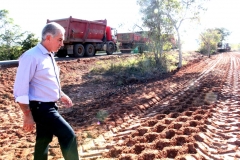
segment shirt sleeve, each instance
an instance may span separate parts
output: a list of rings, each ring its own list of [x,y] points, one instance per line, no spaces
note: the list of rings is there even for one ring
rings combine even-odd
[[[36,70],[36,61],[33,56],[27,55],[22,55],[19,60],[19,64],[16,75],[13,92],[15,99],[16,102],[19,102],[25,104],[29,104],[29,84]]]

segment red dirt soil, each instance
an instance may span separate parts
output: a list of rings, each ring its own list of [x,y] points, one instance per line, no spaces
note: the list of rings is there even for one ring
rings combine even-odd
[[[61,69],[62,90],[72,98],[74,105],[70,110],[65,108],[59,103],[60,109],[59,110],[67,121],[73,126],[78,139],[80,159],[103,159],[136,160],[171,159],[185,160],[192,159],[203,160],[207,159],[228,160],[240,159],[240,138],[239,122],[240,104],[239,94],[240,90],[240,78],[239,74],[240,64],[240,54],[235,51],[211,56],[211,58],[204,57],[196,53],[192,53],[192,57],[185,60],[189,63],[180,69],[169,74],[159,75],[159,77],[146,81],[138,81],[130,83],[120,87],[116,85],[117,81],[114,75],[110,76],[96,75],[89,73],[90,69],[99,64],[99,61],[111,60],[116,61],[120,58],[131,58],[131,56],[121,56],[117,55],[103,58],[101,57],[73,60],[59,61],[58,64]],[[15,102],[12,93],[14,80],[16,72],[16,66],[0,67],[0,138],[0,160],[29,160],[33,159],[33,155],[35,138],[35,131],[28,133],[22,132],[22,113]],[[56,136],[50,144],[49,155],[49,160],[58,160],[63,159]]]

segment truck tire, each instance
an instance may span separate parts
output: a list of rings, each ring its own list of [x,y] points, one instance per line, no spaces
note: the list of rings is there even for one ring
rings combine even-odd
[[[83,57],[84,55],[85,50],[83,45],[81,44],[75,44],[73,50],[74,56],[77,57]]]
[[[107,52],[106,50],[107,55],[112,55],[115,49],[115,47],[113,43],[114,42],[109,42],[107,45]]]
[[[58,51],[56,55],[56,56],[60,58],[68,56],[67,55],[67,50],[66,49],[62,49]]]
[[[85,47],[85,54],[87,57],[91,57],[95,55],[95,49],[93,45],[91,44],[87,44]]]

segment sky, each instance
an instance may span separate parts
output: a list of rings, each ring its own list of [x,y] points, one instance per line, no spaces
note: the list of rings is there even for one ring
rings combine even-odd
[[[186,31],[182,34],[183,38],[184,36],[185,44],[190,47],[191,46],[195,47],[197,41],[199,37],[199,33],[209,28],[225,28],[231,32],[231,35],[227,38],[226,42],[235,44],[240,43],[240,10],[239,8],[240,4],[240,0],[209,0],[211,1],[207,3],[207,10],[201,17],[200,21],[201,25],[195,25],[193,24],[188,27],[185,26],[189,24],[187,22],[184,27]]]
[[[116,28],[118,32],[128,32],[134,30],[133,25],[141,23],[141,17],[139,13],[139,7],[136,3],[136,0],[0,0],[0,10],[5,9],[9,11],[9,17],[13,19],[15,24],[19,25],[23,31],[29,31],[35,34],[39,39],[40,37],[42,28],[46,23],[48,18],[49,20],[67,18],[71,16],[74,18],[89,20],[95,20],[106,19],[109,26]],[[181,35],[183,43],[183,48],[187,50],[196,49],[198,46],[198,41],[199,35],[204,29],[211,28],[227,28],[231,33],[227,41],[230,43],[240,43],[240,8],[239,10],[240,0],[210,0],[207,5],[208,9],[201,17],[201,26],[193,23],[184,22],[181,28]]]

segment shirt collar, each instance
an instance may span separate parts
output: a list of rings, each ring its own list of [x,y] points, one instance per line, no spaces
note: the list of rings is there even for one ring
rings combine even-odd
[[[37,47],[41,50],[42,54],[50,54],[52,53],[48,52],[46,48],[40,43],[39,44],[38,42]]]

